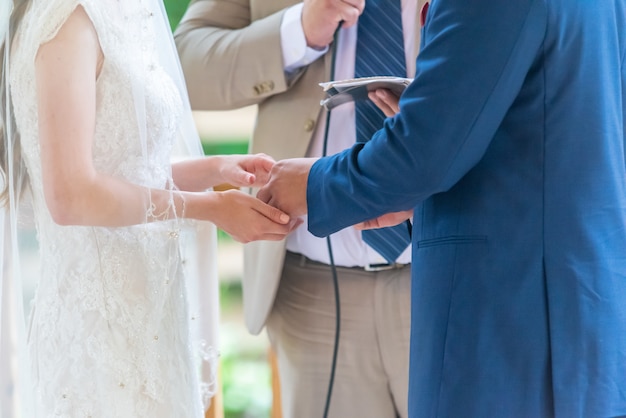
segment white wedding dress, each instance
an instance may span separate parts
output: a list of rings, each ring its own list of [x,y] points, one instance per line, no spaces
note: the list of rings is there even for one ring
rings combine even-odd
[[[28,331],[28,345],[31,355],[33,384],[36,392],[36,416],[77,418],[88,417],[175,417],[194,418],[203,416],[197,366],[190,343],[186,295],[179,245],[179,223],[175,220],[118,228],[59,226],[53,221],[45,204],[42,186],[34,65],[38,46],[52,38],[78,5],[84,8],[96,29],[105,58],[97,83],[97,114],[92,158],[98,171],[149,187],[166,188],[170,179],[170,156],[181,107],[181,99],[171,80],[154,59],[157,47],[151,44],[150,27],[156,11],[144,7],[139,0],[119,0],[125,4],[135,3],[132,14],[120,14],[118,0],[34,0],[20,27],[11,59],[10,78],[15,116],[20,133],[24,159],[31,179],[32,202],[41,252],[42,269]],[[146,144],[141,142],[131,85],[142,85],[145,98]],[[132,57],[137,45],[141,45],[141,57]]]

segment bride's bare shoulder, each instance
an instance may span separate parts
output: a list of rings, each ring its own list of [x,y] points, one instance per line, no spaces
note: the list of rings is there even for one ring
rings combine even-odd
[[[49,41],[46,43],[59,42],[92,41],[97,41],[97,34],[92,21],[82,5],[78,4],[74,10],[70,14],[61,26],[55,36]]]
[[[49,40],[41,45],[37,53],[36,62],[46,62],[50,63],[50,60],[61,60],[66,62],[70,62],[74,59],[89,59],[95,58],[98,63],[98,68],[102,58],[102,52],[96,30],[94,24],[82,5],[78,4],[60,27],[57,33]]]

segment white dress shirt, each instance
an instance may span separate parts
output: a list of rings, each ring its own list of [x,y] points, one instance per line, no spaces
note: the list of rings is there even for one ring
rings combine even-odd
[[[311,63],[326,53],[328,48],[320,51],[307,47],[301,20],[303,3],[301,3],[292,7],[285,13],[281,27],[281,36],[284,67],[287,74]],[[384,258],[362,241],[360,231],[350,227],[331,235],[331,241],[335,265],[347,267],[362,266],[369,264],[385,263]],[[327,150],[329,156],[352,146],[356,140],[354,103],[350,102],[333,109],[330,121]],[[287,250],[300,253],[313,260],[329,264],[330,260],[325,238],[317,238],[306,230],[306,216],[304,224],[287,237]],[[357,28],[356,25],[339,31],[335,67],[334,80],[353,78],[356,48]],[[413,76],[415,69],[415,58],[412,53],[415,49],[415,31],[419,30],[416,18],[417,0],[402,0],[402,18],[407,74]],[[322,156],[326,120],[323,116],[318,123],[306,156],[312,157]],[[397,263],[408,264],[411,260],[411,246],[398,257]]]

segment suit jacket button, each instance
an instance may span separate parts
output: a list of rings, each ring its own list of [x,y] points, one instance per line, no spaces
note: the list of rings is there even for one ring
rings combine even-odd
[[[312,119],[308,119],[305,123],[304,125],[304,129],[306,132],[310,132],[313,130],[315,123]]]
[[[274,88],[275,86],[273,81],[265,81],[254,86],[253,88],[257,96],[258,95],[262,95],[262,94],[271,92]]]

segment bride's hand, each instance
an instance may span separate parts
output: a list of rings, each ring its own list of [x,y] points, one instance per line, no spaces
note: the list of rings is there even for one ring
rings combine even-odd
[[[268,181],[270,172],[276,160],[265,154],[254,154],[252,155],[228,155],[222,156],[223,160],[220,166],[220,173],[224,182],[237,187],[261,187]]]
[[[211,209],[212,215],[210,219],[218,227],[226,232],[239,242],[245,243],[257,240],[267,240],[276,241],[284,239],[291,231],[301,224],[302,220],[292,219],[286,214],[278,209],[266,204],[252,196],[237,190],[228,190],[223,192],[208,192],[213,194],[215,206]]]

